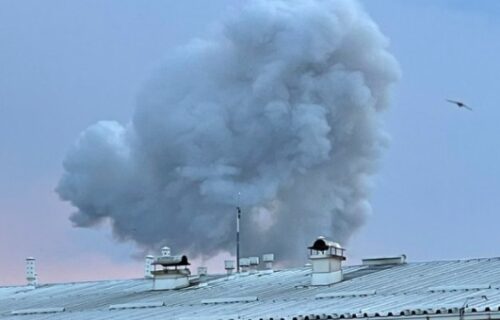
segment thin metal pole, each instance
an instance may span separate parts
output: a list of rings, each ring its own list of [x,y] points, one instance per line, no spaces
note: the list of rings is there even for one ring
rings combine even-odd
[[[237,208],[237,215],[236,234],[236,268],[238,274],[240,271],[240,226],[241,210],[239,206]]]
[[[240,200],[241,192],[238,192],[238,201],[236,209],[237,209],[236,234],[236,272],[239,273],[240,271],[240,221],[241,215]]]

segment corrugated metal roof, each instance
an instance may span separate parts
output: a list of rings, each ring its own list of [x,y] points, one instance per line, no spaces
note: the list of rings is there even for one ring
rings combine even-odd
[[[283,270],[272,273],[264,272],[255,274],[226,276],[209,276],[198,286],[173,291],[151,291],[153,280],[145,279],[106,281],[42,285],[34,290],[27,287],[0,287],[0,319],[150,319],[291,319],[300,315],[311,315],[309,319],[381,317],[406,315],[454,313],[458,315],[466,301],[468,305],[466,312],[500,311],[500,258],[412,263],[390,266],[349,266],[344,268],[345,280],[333,285],[321,287],[310,286],[310,267]],[[36,312],[36,310],[60,310],[53,313]],[[30,315],[15,314],[20,310]]]

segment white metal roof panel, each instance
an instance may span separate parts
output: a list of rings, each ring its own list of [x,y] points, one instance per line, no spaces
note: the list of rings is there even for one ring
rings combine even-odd
[[[289,319],[302,315],[311,319],[334,318],[392,317],[443,314],[457,315],[467,301],[467,308],[462,309],[470,313],[495,312],[500,310],[500,258],[453,261],[419,262],[388,266],[349,266],[344,269],[345,280],[340,283],[328,286],[316,287],[310,286],[310,267],[281,270],[272,273],[263,272],[255,274],[224,276],[207,276],[200,285],[185,289],[166,291],[152,291],[152,281],[148,279],[120,280],[42,285],[34,290],[26,287],[0,287],[0,319],[57,319],[133,319],[239,319]],[[64,308],[64,312],[48,314],[33,314],[26,316],[12,314],[14,310]],[[214,301],[223,301],[229,297],[257,297],[244,303],[202,303],[210,298]],[[157,306],[149,308],[110,308],[120,306]],[[453,290],[431,290],[437,288],[453,288]]]

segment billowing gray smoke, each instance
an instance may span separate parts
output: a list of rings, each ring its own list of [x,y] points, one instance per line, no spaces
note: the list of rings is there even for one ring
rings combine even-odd
[[[208,39],[194,40],[171,55],[163,68],[139,96],[137,108],[131,122],[125,126],[115,122],[99,122],[83,132],[63,163],[65,171],[57,189],[62,199],[69,201],[79,210],[70,217],[76,226],[90,227],[104,220],[109,220],[117,237],[122,240],[134,240],[143,248],[151,248],[166,244],[196,256],[206,257],[220,251],[232,251],[234,246],[235,207],[239,191],[244,214],[242,255],[275,252],[282,260],[293,261],[305,256],[305,245],[321,233],[344,243],[362,223],[370,210],[368,199],[370,180],[385,142],[384,133],[381,129],[379,114],[387,106],[389,88],[400,77],[396,60],[386,50],[388,43],[375,24],[355,2],[328,0],[265,0],[252,2],[236,15],[226,19],[222,28]]]

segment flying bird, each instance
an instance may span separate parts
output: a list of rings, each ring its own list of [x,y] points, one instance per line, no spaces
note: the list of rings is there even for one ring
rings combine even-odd
[[[471,111],[472,111],[472,108],[471,108],[467,105],[464,103],[463,102],[454,100],[447,99],[445,100],[456,105],[460,108],[465,108]]]

